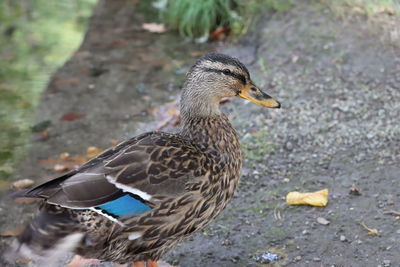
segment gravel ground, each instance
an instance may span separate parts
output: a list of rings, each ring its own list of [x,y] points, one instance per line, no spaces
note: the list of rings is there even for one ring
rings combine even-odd
[[[179,266],[269,266],[255,258],[268,250],[281,256],[275,266],[400,266],[400,218],[384,212],[390,210],[400,211],[400,194],[397,188],[400,170],[400,48],[386,39],[378,26],[362,17],[354,16],[347,20],[340,19],[328,9],[304,3],[286,13],[264,18],[239,42],[234,44],[223,43],[217,45],[219,51],[238,57],[248,66],[255,82],[282,103],[282,110],[266,110],[238,99],[224,105],[223,109],[232,116],[233,123],[240,134],[247,157],[238,191],[230,205],[209,227],[169,253],[164,259]],[[183,74],[194,60],[189,54],[194,51],[210,50],[215,45],[199,46],[181,42],[170,34],[159,36],[141,32],[131,27],[146,19],[140,16],[130,17],[136,9],[134,5],[118,9],[118,4],[109,4],[119,19],[107,22],[102,13],[106,8],[100,6],[83,45],[75,56],[55,74],[39,108],[39,121],[49,119],[53,122],[48,140],[33,136],[32,149],[15,178],[48,177],[53,174],[36,163],[38,159],[54,157],[65,151],[75,154],[81,153],[90,145],[108,147],[110,139],[122,139],[139,132],[153,129],[155,125],[145,111],[176,97]],[[330,193],[328,206],[323,208],[285,205],[285,195],[291,191],[315,191],[328,187]],[[8,229],[18,221],[25,221],[35,211],[35,204],[19,205],[1,201],[1,230]],[[58,120],[61,115],[71,111],[87,114],[83,119],[66,123]],[[378,230],[379,235],[371,236],[361,223]],[[351,186],[358,188],[362,195],[349,194]],[[107,45],[99,41],[104,36],[114,42]],[[0,249],[4,248],[10,240],[2,238]],[[318,217],[328,220],[329,224],[318,223]]]

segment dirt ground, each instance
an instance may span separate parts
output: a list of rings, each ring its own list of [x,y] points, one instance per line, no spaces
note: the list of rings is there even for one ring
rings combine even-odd
[[[27,159],[22,162],[14,179],[30,178],[39,182],[54,177],[55,173],[38,164],[38,160],[58,157],[59,153],[68,152],[72,155],[83,155],[88,146],[108,147],[112,139],[122,140],[157,127],[149,110],[177,98],[184,74],[200,52],[216,50],[239,58],[248,66],[255,82],[282,103],[281,110],[267,110],[237,99],[223,105],[223,110],[231,115],[233,123],[240,135],[247,156],[240,185],[234,199],[223,213],[203,231],[167,254],[163,259],[178,266],[270,266],[255,258],[266,251],[278,253],[281,258],[273,266],[400,266],[400,193],[398,186],[400,175],[400,47],[387,39],[382,29],[362,16],[353,16],[349,19],[340,18],[328,8],[303,1],[287,13],[264,16],[239,42],[198,45],[183,40],[171,33],[153,34],[141,31],[141,23],[150,21],[140,13],[140,6],[120,0],[99,3],[91,22],[88,33],[82,46],[76,53],[53,77],[39,107],[37,121],[51,120],[47,139],[35,133]],[[0,232],[23,223],[34,214],[37,204],[18,204],[3,198],[0,204]],[[328,207],[288,206],[285,202],[285,195],[291,191],[316,191],[325,188],[330,190]],[[70,112],[85,114],[83,118],[71,121],[63,121],[58,118]],[[4,251],[11,238],[0,238],[0,249]],[[361,223],[378,230],[378,235],[370,235]],[[351,187],[356,187],[362,195],[350,194]],[[318,223],[319,216],[329,221],[326,225]],[[397,215],[387,211],[398,211]],[[0,260],[2,267],[7,264]]]

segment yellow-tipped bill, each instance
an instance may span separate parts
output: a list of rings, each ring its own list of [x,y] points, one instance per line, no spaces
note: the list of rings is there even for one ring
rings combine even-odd
[[[246,88],[241,91],[237,96],[241,97],[259,105],[269,108],[280,108],[280,103],[276,100],[267,94],[263,92],[258,88],[250,83],[250,86],[246,86]]]

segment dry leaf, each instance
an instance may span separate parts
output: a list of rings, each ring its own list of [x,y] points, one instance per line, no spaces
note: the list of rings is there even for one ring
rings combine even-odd
[[[230,28],[225,26],[221,26],[217,28],[210,34],[210,39],[215,40],[223,40],[228,36],[230,32]]]
[[[364,227],[368,232],[367,234],[370,235],[375,236],[379,235],[379,234],[378,230],[374,228],[370,228],[363,222],[361,222],[360,225]]]
[[[49,135],[49,131],[47,130],[45,130],[41,132],[40,135],[45,138],[47,138]]]
[[[82,156],[74,156],[76,157],[71,157],[67,160],[78,166],[84,164],[88,159],[86,157]]]
[[[73,169],[70,165],[60,164],[55,164],[53,168],[54,171],[59,172],[65,172],[70,170]]]
[[[30,187],[34,184],[34,181],[30,179],[24,179],[16,181],[12,184],[14,188],[19,190],[24,189]]]
[[[22,233],[22,232],[25,228],[25,226],[23,225],[19,225],[21,226],[18,226],[13,229],[4,231],[0,233],[0,236],[5,237],[13,237],[17,236]]]
[[[204,51],[192,51],[191,53],[190,51],[190,56],[198,58],[199,57],[203,56],[205,53]]]
[[[93,146],[91,146],[87,148],[86,153],[87,158],[89,158],[90,159],[95,157],[100,154],[103,150],[100,148]]]
[[[44,168],[58,172],[63,172],[75,169],[77,168],[88,160],[86,157],[80,156],[72,157],[66,152],[60,154],[59,159],[50,158],[43,160],[39,160],[39,164],[43,166]]]
[[[119,141],[115,139],[111,139],[110,142],[110,143],[112,146],[116,146],[119,142]]]
[[[85,114],[75,113],[67,113],[63,115],[60,119],[60,120],[65,121],[71,121],[83,118],[84,116],[85,118]]]
[[[18,204],[30,204],[32,203],[41,201],[43,199],[37,198],[33,198],[22,197],[14,199],[14,202]]]
[[[64,152],[60,154],[59,158],[62,160],[68,160],[70,156],[71,155],[67,152]]]
[[[167,30],[166,29],[164,24],[152,23],[143,23],[142,25],[142,29],[143,29],[150,32],[155,33],[163,33]]]
[[[127,41],[123,40],[115,40],[113,41],[112,41],[111,45],[115,47],[122,47],[127,45],[128,43]]]
[[[149,113],[152,114],[157,122],[157,129],[159,130],[164,128],[168,126],[175,126],[179,124],[180,122],[180,114],[177,101],[172,101],[162,105],[157,108],[149,110]]]
[[[287,194],[286,199],[288,205],[300,205],[305,204],[303,205],[320,206],[326,206],[328,202],[328,197],[329,191],[328,189],[324,189],[316,192],[309,193],[291,192]]]

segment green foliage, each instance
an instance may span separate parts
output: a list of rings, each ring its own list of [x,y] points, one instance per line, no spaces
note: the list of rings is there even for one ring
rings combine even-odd
[[[45,87],[52,72],[65,61],[81,42],[85,25],[95,1],[91,0],[69,0],[55,1],[37,0],[33,1],[27,0],[14,0],[10,1],[0,1],[0,130],[0,179],[10,175],[13,163],[23,155],[27,145],[30,131],[29,127],[38,101],[41,93]]]
[[[248,26],[257,13],[261,11],[286,11],[291,5],[291,0],[204,0],[200,1],[186,0],[169,0],[167,8],[164,17],[165,22],[171,27],[177,29],[181,35],[192,38],[204,37],[207,38],[210,32],[220,26],[229,26],[234,34],[239,34],[243,33],[247,30]]]

